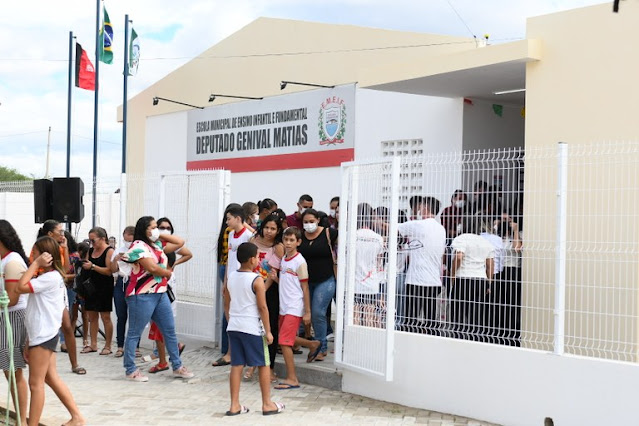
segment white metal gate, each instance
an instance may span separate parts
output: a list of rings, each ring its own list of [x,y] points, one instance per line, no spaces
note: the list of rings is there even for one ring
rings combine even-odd
[[[194,253],[192,260],[176,269],[176,287],[175,291],[178,302],[178,312],[176,327],[178,333],[214,341],[218,339],[219,329],[217,325],[219,292],[216,257],[217,249],[217,240],[224,210],[230,199],[230,172],[223,170],[168,174],[161,176],[159,191],[160,195],[158,217],[166,216],[172,221],[176,234],[185,238],[187,247]]]
[[[400,169],[399,157],[386,161],[359,163],[343,163],[342,168],[342,188],[340,208],[340,235],[338,251],[337,311],[336,363],[346,368],[355,370],[391,381],[393,377],[393,358],[395,315],[395,296],[387,297],[395,294],[397,247],[397,219],[399,207],[399,192],[393,189],[399,185]],[[378,285],[378,295],[362,295],[359,285],[362,270],[361,266],[365,251],[361,250],[364,236],[358,235],[358,221],[383,219],[389,227],[383,246],[386,257],[373,262],[368,275],[373,276],[374,286]],[[367,206],[385,206],[387,211],[377,211],[373,214]]]

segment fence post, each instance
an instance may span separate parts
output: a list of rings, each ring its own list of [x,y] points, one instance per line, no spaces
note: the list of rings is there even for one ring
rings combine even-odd
[[[394,156],[391,165],[391,196],[388,238],[387,284],[387,294],[386,333],[386,352],[385,381],[393,381],[394,365],[394,345],[395,329],[396,299],[397,255],[397,248],[398,236],[397,231],[398,225],[400,176],[401,166],[401,160],[399,156]]]
[[[350,197],[351,179],[352,170],[355,166],[350,163],[346,164],[343,163],[341,167],[341,188],[340,201],[341,199],[338,244],[338,253],[337,257],[338,265],[336,288],[336,306],[337,310],[336,315],[335,340],[335,359],[336,363],[341,363],[344,361],[343,356],[343,348],[345,325],[345,318],[344,317],[346,300],[345,295],[346,263],[346,236],[347,225],[349,218],[349,207],[351,206]]]
[[[568,145],[561,141],[558,145],[558,170],[557,209],[556,259],[555,266],[555,296],[554,319],[554,354],[560,355],[564,355],[565,333],[565,302],[566,280],[566,257],[567,195]]]

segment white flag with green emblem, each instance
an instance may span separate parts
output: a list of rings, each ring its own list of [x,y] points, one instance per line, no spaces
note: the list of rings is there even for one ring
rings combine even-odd
[[[128,75],[132,76],[136,75],[139,63],[140,55],[140,45],[138,36],[135,30],[132,27],[129,49],[129,58]]]

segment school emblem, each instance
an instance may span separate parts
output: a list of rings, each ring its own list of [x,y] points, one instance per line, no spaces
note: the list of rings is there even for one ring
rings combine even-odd
[[[343,100],[337,96],[333,96],[322,102],[319,112],[319,117],[318,122],[320,145],[331,145],[344,143],[344,135],[346,127],[346,106]]]

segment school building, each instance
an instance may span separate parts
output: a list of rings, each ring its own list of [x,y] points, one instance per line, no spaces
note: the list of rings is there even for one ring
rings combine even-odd
[[[319,209],[327,209],[330,198],[341,193],[340,163],[398,156],[418,157],[456,152],[521,147],[528,156],[521,172],[499,183],[524,195],[525,253],[531,260],[523,263],[523,281],[527,286],[523,305],[522,348],[511,348],[396,332],[392,381],[355,370],[344,369],[343,390],[384,400],[484,419],[503,424],[635,424],[631,410],[637,398],[639,335],[638,188],[636,167],[623,150],[605,160],[619,162],[615,168],[598,160],[597,149],[622,141],[639,141],[639,110],[638,1],[621,2],[619,13],[612,13],[612,2],[528,19],[525,39],[488,46],[468,38],[264,18],[256,20],[137,95],[129,101],[128,173],[141,174],[222,169],[231,170],[230,200],[239,203],[271,197],[290,214],[300,194],[310,193]],[[555,289],[562,246],[554,246],[560,221],[556,222],[559,142],[577,145],[592,143],[592,151],[571,159],[567,179],[582,186],[568,193],[566,203],[573,210],[562,241],[568,241],[568,265],[562,279],[566,282],[566,330],[571,342],[557,352],[555,299],[562,296]],[[445,207],[454,188],[471,191],[472,180],[459,174],[440,182],[436,192]],[[161,100],[153,106],[155,96],[204,107],[196,110]],[[280,81],[302,82],[335,87],[319,88],[290,84],[282,91]],[[210,94],[263,98],[250,101],[219,97],[209,104]],[[129,221],[145,213],[129,199]],[[504,178],[498,170],[488,176],[490,185]]]

